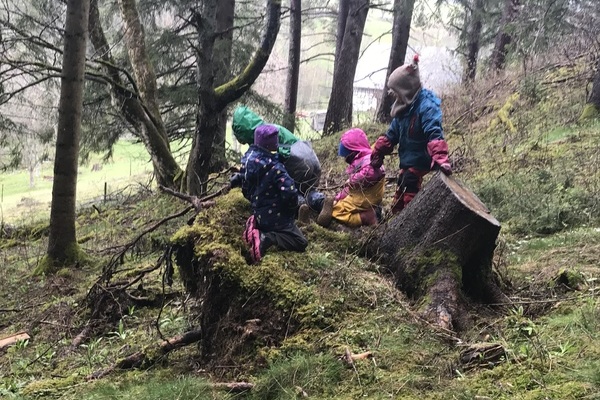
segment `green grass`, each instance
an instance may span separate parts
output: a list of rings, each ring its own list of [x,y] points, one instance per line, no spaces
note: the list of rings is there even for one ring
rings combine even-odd
[[[129,186],[136,186],[136,182],[147,183],[152,172],[152,168],[147,153],[142,144],[124,141],[120,141],[115,146],[112,159],[106,162],[102,161],[100,155],[92,156],[87,164],[79,166],[77,194],[77,203],[81,204],[96,199],[99,203],[104,199],[105,184],[108,196]],[[1,205],[2,219],[6,223],[19,224],[26,224],[36,220],[49,218],[50,205],[52,190],[53,164],[48,162],[43,165],[39,174],[34,180],[34,186],[30,188],[28,172],[22,170],[0,174]]]

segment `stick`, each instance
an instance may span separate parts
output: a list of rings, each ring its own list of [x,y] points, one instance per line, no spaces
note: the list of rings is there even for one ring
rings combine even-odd
[[[19,341],[27,340],[31,338],[30,337],[26,332],[22,331],[1,339],[0,340],[0,349],[16,344]]]
[[[215,192],[209,195],[199,198],[199,197],[190,195],[175,191],[169,188],[159,185],[160,190],[166,193],[192,204],[196,211],[197,212],[205,208],[212,207],[215,203],[210,200],[227,193],[231,190],[231,186],[228,184]]]
[[[100,379],[108,375],[117,369],[125,370],[139,367],[143,364],[145,365],[154,363],[158,357],[149,359],[146,352],[139,351],[128,356],[118,361],[114,364],[104,369],[95,372],[87,376],[86,380]],[[158,353],[162,356],[178,348],[197,342],[201,339],[201,331],[199,330],[189,331],[166,340],[159,344],[158,349]]]

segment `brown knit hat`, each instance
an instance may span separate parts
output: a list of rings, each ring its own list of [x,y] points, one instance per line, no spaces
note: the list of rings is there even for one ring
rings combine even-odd
[[[419,75],[418,65],[419,59],[418,55],[415,55],[412,63],[403,65],[395,69],[389,76],[387,85],[389,89],[393,91],[396,99],[391,109],[391,116],[395,117],[408,108],[418,95],[422,86]]]

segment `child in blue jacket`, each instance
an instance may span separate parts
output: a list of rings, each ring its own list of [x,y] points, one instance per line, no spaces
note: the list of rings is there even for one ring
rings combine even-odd
[[[293,180],[288,174],[283,164],[278,160],[278,128],[273,125],[263,124],[256,128],[254,135],[254,142],[242,158],[242,167],[240,171],[242,178],[242,193],[251,202],[252,214],[247,221],[243,239],[250,249],[251,258],[254,263],[258,263],[269,247],[276,245],[279,249],[303,252],[309,243],[295,224],[295,216],[298,205],[298,191]]]
[[[383,163],[384,156],[391,153],[397,144],[400,161],[400,173],[392,207],[392,213],[400,212],[411,201],[421,188],[423,177],[433,169],[438,169],[447,175],[453,173],[448,158],[448,147],[443,135],[442,122],[441,100],[432,92],[422,87],[420,80],[418,68],[418,56],[414,56],[413,63],[402,66],[393,71],[388,80],[388,86],[396,97],[391,112],[393,119],[387,133],[376,141],[371,158],[371,165],[375,168],[380,167]]]

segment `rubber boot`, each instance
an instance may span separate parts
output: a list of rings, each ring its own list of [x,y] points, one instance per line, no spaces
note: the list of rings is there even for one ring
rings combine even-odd
[[[328,227],[331,223],[332,219],[333,206],[334,198],[327,197],[323,202],[323,207],[317,218],[317,224],[324,227]]]
[[[361,222],[363,226],[370,226],[375,225],[378,223],[376,214],[374,210],[370,209],[362,212],[358,215],[360,215]]]

